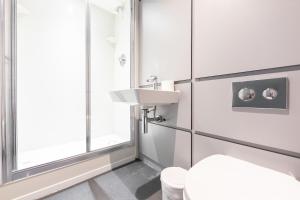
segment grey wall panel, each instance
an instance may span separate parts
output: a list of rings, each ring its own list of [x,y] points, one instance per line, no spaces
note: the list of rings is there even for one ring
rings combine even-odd
[[[299,54],[300,50],[300,29],[299,22],[300,14],[299,9],[300,5],[300,1],[272,0],[194,0],[193,5],[193,78],[239,72],[300,64],[300,58]]]
[[[300,109],[300,98],[298,86],[300,85],[300,71],[296,71],[292,72],[277,73],[266,75],[262,75],[206,81],[196,82],[193,88],[193,103],[194,107],[193,114],[193,129],[201,132],[208,133],[235,139],[258,144],[281,149],[300,153],[300,147],[299,143],[300,139],[299,129]],[[273,78],[278,78],[280,77],[288,77],[289,81],[289,110],[258,109],[252,108],[232,108],[232,93],[231,88],[232,82]]]
[[[189,169],[191,164],[191,133],[181,131],[156,125],[149,124],[149,131],[147,134],[143,134],[140,130],[139,141],[140,139],[140,154],[144,155],[161,165],[165,167],[174,166],[183,167],[181,168]]]
[[[171,126],[178,127],[186,129],[191,129],[191,83],[184,83],[180,84],[176,84],[175,87],[176,90],[180,91],[180,99],[178,103],[176,104],[172,104],[168,105],[158,106],[157,113],[157,114],[161,114],[162,116],[166,118],[166,121],[161,123],[163,124]]]
[[[257,149],[244,146],[223,141],[197,135],[193,134],[193,165],[205,158],[211,155],[217,154],[221,154],[230,156],[256,164],[265,167],[288,174],[293,176],[299,179],[300,177],[300,159],[295,158]]]
[[[164,80],[185,80],[191,78],[191,0],[141,0],[140,15],[140,70],[140,84],[144,85],[147,78],[151,75],[155,75],[159,77],[159,81]]]

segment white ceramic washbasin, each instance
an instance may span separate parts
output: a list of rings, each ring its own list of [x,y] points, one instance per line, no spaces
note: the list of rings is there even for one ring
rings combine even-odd
[[[179,99],[180,92],[178,91],[165,91],[149,89],[133,88],[131,89],[121,90],[111,91],[110,94],[111,97],[114,102],[122,102],[127,103],[131,105],[157,105],[168,104],[177,103]]]

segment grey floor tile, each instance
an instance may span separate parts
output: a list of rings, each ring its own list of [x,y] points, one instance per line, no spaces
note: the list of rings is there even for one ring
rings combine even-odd
[[[80,184],[63,191],[60,192],[46,198],[43,199],[45,200],[95,200],[95,199],[91,190],[88,184],[86,182],[81,184]]]
[[[113,200],[133,200],[135,199],[134,195],[129,189],[126,184],[124,184],[117,175],[113,173],[109,173],[107,174],[106,174],[101,177],[96,178],[95,180],[100,187],[104,190],[107,195],[108,193],[109,198]]]
[[[137,161],[102,175],[76,186],[70,188],[66,190],[53,195],[43,199],[45,200],[160,200],[162,195],[161,196],[160,174],[161,173],[144,164],[143,162]]]
[[[88,183],[91,189],[93,195],[96,200],[100,199],[105,200],[109,200],[111,199],[107,193],[100,187],[94,179],[92,179],[88,181]]]

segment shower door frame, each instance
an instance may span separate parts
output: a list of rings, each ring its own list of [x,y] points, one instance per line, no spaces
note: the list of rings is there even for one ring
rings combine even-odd
[[[135,137],[138,129],[138,120],[137,122],[138,111],[136,106],[131,106],[130,111],[130,141],[122,143],[105,148],[91,151],[91,123],[90,119],[91,111],[91,96],[90,92],[91,84],[91,57],[90,8],[90,1],[86,0],[86,15],[85,19],[86,27],[86,36],[85,40],[86,44],[86,78],[86,133],[86,151],[85,153],[35,166],[24,169],[17,170],[17,145],[16,116],[17,112],[16,103],[16,72],[17,68],[16,61],[16,25],[17,15],[16,11],[17,5],[17,0],[0,0],[0,56],[1,78],[1,134],[0,147],[2,142],[2,146],[0,154],[2,163],[2,183],[6,183],[27,177],[47,172],[64,167],[74,165],[87,160],[95,158],[112,151],[134,146],[136,139]],[[137,22],[138,0],[130,0],[131,4],[130,41],[130,88],[137,87],[138,79],[137,60],[135,55],[137,52],[138,43],[136,39],[137,27]],[[7,28],[10,34],[5,34]],[[4,41],[10,41],[8,44]],[[0,175],[0,184],[1,182],[1,173]]]

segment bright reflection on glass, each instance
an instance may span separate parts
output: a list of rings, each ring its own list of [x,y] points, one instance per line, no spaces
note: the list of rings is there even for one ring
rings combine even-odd
[[[87,123],[87,115],[86,105],[90,105],[91,111],[90,121],[91,129],[91,150],[102,149],[130,141],[131,132],[130,121],[130,106],[113,103],[109,96],[109,91],[116,89],[130,88],[130,66],[131,0],[90,0],[90,26],[91,40],[90,55],[85,52],[88,47],[87,38],[86,10],[88,1],[84,0],[17,0],[17,37],[16,96],[17,118],[17,170],[27,168],[76,155],[86,153]],[[91,78],[87,81],[86,70],[86,58],[91,57],[90,71]],[[90,93],[86,93],[86,81],[90,82]],[[85,101],[89,95],[90,102]]]
[[[83,153],[86,151],[85,96],[85,10],[86,6],[85,1],[79,0],[17,0],[17,15],[17,131],[17,161],[18,169],[22,169]]]

